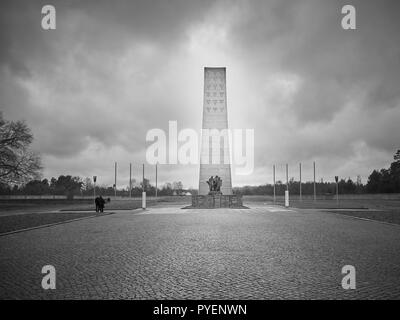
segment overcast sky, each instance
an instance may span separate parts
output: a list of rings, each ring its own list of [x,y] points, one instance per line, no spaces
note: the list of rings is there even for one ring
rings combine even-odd
[[[317,161],[317,178],[331,181],[335,176],[356,178],[360,174],[365,182],[371,170],[388,166],[400,143],[400,2],[371,0],[351,1],[187,1],[14,1],[0,1],[0,108],[7,120],[25,120],[32,129],[35,139],[33,148],[42,154],[45,178],[67,173],[84,177],[98,175],[100,184],[113,184],[114,160],[119,164],[118,185],[127,185],[130,161],[134,164],[134,177],[138,180],[146,149],[150,144],[145,139],[147,131],[153,128],[168,129],[168,120],[178,120],[178,129],[191,128],[200,131],[202,115],[203,71],[204,66],[227,66],[228,121],[231,128],[255,129],[255,169],[252,175],[232,177],[234,186],[272,182],[272,164],[277,164],[277,179],[284,179],[284,164],[289,162],[290,176],[298,177],[298,163],[303,162],[303,180],[312,180],[312,162]],[[198,166],[163,165],[159,169],[160,182],[181,180],[185,187],[198,187]],[[41,7],[46,4],[54,4],[57,16],[57,30],[46,31],[41,28]],[[346,4],[354,4],[357,14],[357,30],[341,29],[341,7]],[[154,168],[147,166],[148,177],[154,182]]]

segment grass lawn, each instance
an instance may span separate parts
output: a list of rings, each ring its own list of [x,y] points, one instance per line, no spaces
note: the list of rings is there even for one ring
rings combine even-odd
[[[31,213],[14,215],[4,216],[0,216],[0,234],[3,233],[29,228],[42,226],[44,225],[63,222],[76,219],[81,218],[92,216],[96,214],[95,212],[60,212],[52,213]]]

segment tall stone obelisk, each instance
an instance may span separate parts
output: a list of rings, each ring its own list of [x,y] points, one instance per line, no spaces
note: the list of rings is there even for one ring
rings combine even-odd
[[[209,187],[207,183],[208,179],[212,176],[219,176],[222,180],[221,191],[223,195],[232,195],[231,168],[229,150],[229,142],[228,135],[223,136],[227,131],[228,127],[227,110],[226,75],[226,67],[220,67],[214,68],[204,67],[204,89],[203,108],[202,133],[199,180],[199,195],[207,195],[209,191]],[[206,133],[221,133],[221,137],[214,138]]]

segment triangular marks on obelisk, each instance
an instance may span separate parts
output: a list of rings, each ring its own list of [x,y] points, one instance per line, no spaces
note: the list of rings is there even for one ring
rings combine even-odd
[[[210,100],[209,99],[206,100],[208,105],[209,103],[210,105]]]
[[[213,100],[214,106],[217,102],[217,100]]]
[[[217,107],[213,107],[214,112],[216,112],[218,108]]]

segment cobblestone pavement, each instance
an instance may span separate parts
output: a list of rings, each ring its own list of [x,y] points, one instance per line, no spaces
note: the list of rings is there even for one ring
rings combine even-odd
[[[371,299],[400,298],[400,226],[354,219],[350,217],[304,209],[287,210],[272,206],[260,206],[246,209],[184,210],[174,207],[119,212],[115,214],[0,237],[0,298],[77,299],[316,299]],[[341,286],[341,268],[345,265],[352,265],[356,268],[357,290],[344,290]],[[42,267],[49,264],[55,266],[57,279],[55,291],[41,289]]]

